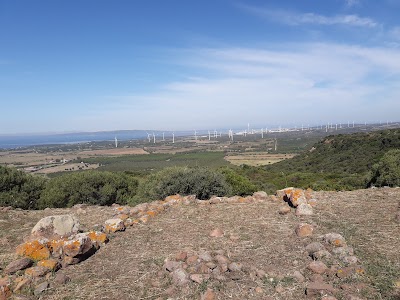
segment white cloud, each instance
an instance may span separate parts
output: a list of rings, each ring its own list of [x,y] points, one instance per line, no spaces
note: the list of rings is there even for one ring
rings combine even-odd
[[[313,24],[318,25],[344,25],[351,26],[366,27],[370,28],[375,27],[379,25],[377,22],[370,18],[360,17],[357,15],[344,15],[326,16],[313,13],[296,13],[287,11],[279,10],[268,9],[259,7],[244,5],[240,5],[241,8],[255,15],[277,22],[283,23],[289,25]]]
[[[259,126],[265,126],[269,124],[283,124],[309,122],[329,122],[353,120],[362,122],[389,118],[395,120],[400,109],[400,90],[400,50],[387,48],[369,48],[365,47],[322,43],[310,44],[289,44],[276,48],[216,48],[184,50],[180,52],[181,56],[186,56],[176,63],[186,66],[186,73],[204,74],[200,77],[167,83],[157,91],[146,94],[137,94],[114,98],[119,104],[93,111],[91,116],[86,114],[77,124],[97,123],[114,124],[120,128],[136,128],[141,129],[152,128],[177,130],[178,129],[228,127],[250,123]]]

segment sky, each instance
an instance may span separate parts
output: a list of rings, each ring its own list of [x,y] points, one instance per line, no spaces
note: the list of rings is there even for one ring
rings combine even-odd
[[[151,0],[141,1],[117,0],[0,0],[0,134],[43,133],[116,130],[181,130],[248,127],[261,128],[278,125],[287,126],[315,124],[358,122],[400,121],[400,0],[206,0],[198,1],[176,0]]]

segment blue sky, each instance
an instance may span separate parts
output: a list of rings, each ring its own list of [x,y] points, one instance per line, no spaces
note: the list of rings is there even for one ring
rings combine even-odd
[[[201,1],[171,0],[167,1],[91,0],[0,0],[0,134],[138,129],[168,130],[230,128],[246,127],[248,122],[255,127],[266,127],[272,124],[293,125],[354,121],[359,122],[399,121],[400,105],[400,0],[339,0],[257,1],[205,0]]]

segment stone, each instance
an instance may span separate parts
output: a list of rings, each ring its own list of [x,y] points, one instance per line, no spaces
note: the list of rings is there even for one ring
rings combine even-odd
[[[109,219],[105,221],[105,232],[108,233],[114,233],[118,231],[124,231],[125,229],[125,225],[122,219],[116,218],[112,219]]]
[[[323,239],[328,243],[336,247],[342,247],[346,246],[346,242],[343,236],[337,233],[328,233],[323,236]]]
[[[296,213],[295,211],[296,216],[309,216],[313,215],[313,209],[311,205],[310,204],[302,203],[296,207]]]
[[[309,277],[309,280],[312,282],[324,282],[324,278],[321,274],[317,274],[315,273],[313,274]]]
[[[54,272],[54,271],[58,270],[60,266],[57,260],[53,259],[49,259],[47,260],[43,260],[38,262],[37,265],[38,266],[46,268],[50,271]]]
[[[107,243],[109,240],[107,234],[106,234],[102,232],[95,231],[91,231],[87,233],[86,234],[95,246],[98,248],[103,245]]]
[[[76,257],[64,256],[62,259],[61,264],[62,268],[64,268],[68,266],[68,265],[72,265],[77,264],[81,262],[81,258]]]
[[[345,258],[344,256],[342,260],[345,264],[349,265],[353,265],[357,263],[358,261],[357,257],[355,256],[345,256]]]
[[[199,259],[205,262],[212,262],[213,259],[210,253],[211,252],[205,251],[203,251],[199,253]]]
[[[22,270],[32,266],[33,262],[30,258],[22,258],[8,264],[5,269],[4,272],[7,274],[13,274],[20,270]]]
[[[354,251],[352,247],[344,246],[340,247],[335,247],[332,249],[332,253],[339,256],[340,257],[350,256],[354,255]]]
[[[149,205],[148,203],[141,203],[130,209],[129,214],[129,215],[134,216],[140,212],[143,212],[147,210]]]
[[[193,265],[197,263],[199,261],[199,257],[196,255],[192,255],[190,256],[186,259],[186,263],[189,265]]]
[[[54,282],[60,285],[64,285],[65,284],[71,280],[68,276],[62,273],[58,272],[55,277]]]
[[[201,300],[215,300],[216,298],[215,292],[211,289],[207,289],[207,291],[201,295]]]
[[[10,279],[7,277],[0,277],[0,287],[7,286],[11,284]]]
[[[229,262],[229,260],[226,256],[222,255],[217,255],[216,254],[215,259],[218,263],[218,264],[222,265],[220,264],[226,264],[226,266]]]
[[[173,281],[176,285],[181,286],[186,284],[189,283],[189,275],[185,270],[181,268],[177,268],[172,273],[171,272]]]
[[[92,251],[94,249],[93,244],[91,240],[86,234],[82,233],[83,234],[78,234],[72,237],[68,240],[64,242],[63,249],[63,253],[69,257],[73,257],[89,255],[93,254]]]
[[[291,208],[287,205],[284,205],[280,207],[279,210],[279,214],[284,215],[289,214],[291,212]]]
[[[302,283],[305,281],[305,278],[302,273],[296,270],[297,271],[294,271],[292,276],[294,277],[292,278],[295,278],[297,282]]]
[[[292,187],[289,187],[279,190],[276,191],[276,196],[277,196],[279,200],[283,200],[285,201],[289,200],[291,192],[294,188]]]
[[[44,282],[43,282],[36,286],[34,290],[34,294],[35,296],[39,296],[41,294],[49,287],[49,283],[46,281]]]
[[[353,269],[355,268],[349,267],[343,267],[345,268],[341,268],[337,270],[336,275],[337,277],[341,278],[345,278],[349,277],[353,275],[355,270]]]
[[[205,280],[209,279],[210,277],[209,275],[199,274],[192,274],[191,276],[190,274],[190,279],[195,282],[199,284],[200,284]]]
[[[12,294],[12,293],[9,287],[7,286],[3,286],[1,287],[0,288],[0,300],[6,300],[10,298]]]
[[[304,190],[300,189],[294,189],[290,191],[289,201],[290,205],[294,207],[298,207],[301,204],[307,204],[307,200],[305,195]]]
[[[315,252],[314,252],[312,256],[313,259],[318,260],[322,259],[323,258],[330,258],[332,256],[330,252],[326,250],[320,250]]]
[[[37,278],[38,277],[42,277],[47,274],[47,273],[51,271],[49,269],[42,266],[34,266],[36,267],[31,267],[26,269],[25,271],[25,275],[29,277]]]
[[[295,232],[298,237],[307,237],[312,235],[314,230],[314,228],[309,224],[305,223],[301,223],[297,225],[295,229]]]
[[[171,272],[172,272],[176,269],[181,267],[182,266],[182,262],[172,261],[169,260],[165,262],[163,268],[168,271]]]
[[[32,281],[33,280],[29,278],[25,278],[21,277],[21,280],[18,281],[16,286],[13,291],[15,293],[19,291],[25,287],[30,285]]]
[[[79,232],[80,226],[79,220],[75,216],[71,215],[56,215],[54,216],[49,216],[41,219],[33,228],[31,232],[33,237],[42,237],[50,239],[56,239],[73,235]]]
[[[222,231],[220,228],[218,228],[213,230],[212,230],[209,235],[211,237],[223,237],[224,235],[223,229]]]
[[[309,255],[311,256],[316,252],[321,250],[325,250],[325,246],[322,243],[318,242],[313,242],[309,244],[305,248]]]
[[[265,271],[260,269],[256,269],[256,276],[259,278],[264,279],[266,275],[266,272]]]
[[[187,259],[188,253],[184,251],[181,251],[183,252],[179,252],[175,257],[175,260],[178,261],[185,261]]]
[[[50,256],[50,251],[47,246],[48,240],[46,239],[38,239],[40,240],[35,240],[18,245],[16,249],[16,254],[20,256],[25,256],[37,261],[40,260],[48,259]]]
[[[327,267],[323,262],[319,261],[313,261],[308,265],[308,269],[309,269],[313,272],[319,274],[323,274],[327,269]]]
[[[337,300],[337,298],[332,296],[326,295],[322,297],[321,300]]]
[[[232,272],[237,272],[241,271],[242,267],[243,266],[239,263],[233,262],[228,265],[228,270]]]
[[[268,194],[264,191],[253,192],[253,197],[258,201],[264,201],[268,199]]]
[[[327,293],[335,293],[336,291],[336,289],[330,284],[325,283],[321,282],[312,282],[307,285],[306,294],[309,296],[320,296]]]

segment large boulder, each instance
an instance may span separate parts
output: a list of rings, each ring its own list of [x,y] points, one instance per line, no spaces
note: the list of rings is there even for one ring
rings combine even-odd
[[[42,237],[50,239],[57,239],[61,238],[68,237],[79,232],[80,226],[79,220],[73,215],[56,215],[54,216],[49,216],[42,219],[35,225],[31,232],[33,237],[37,238]]]

